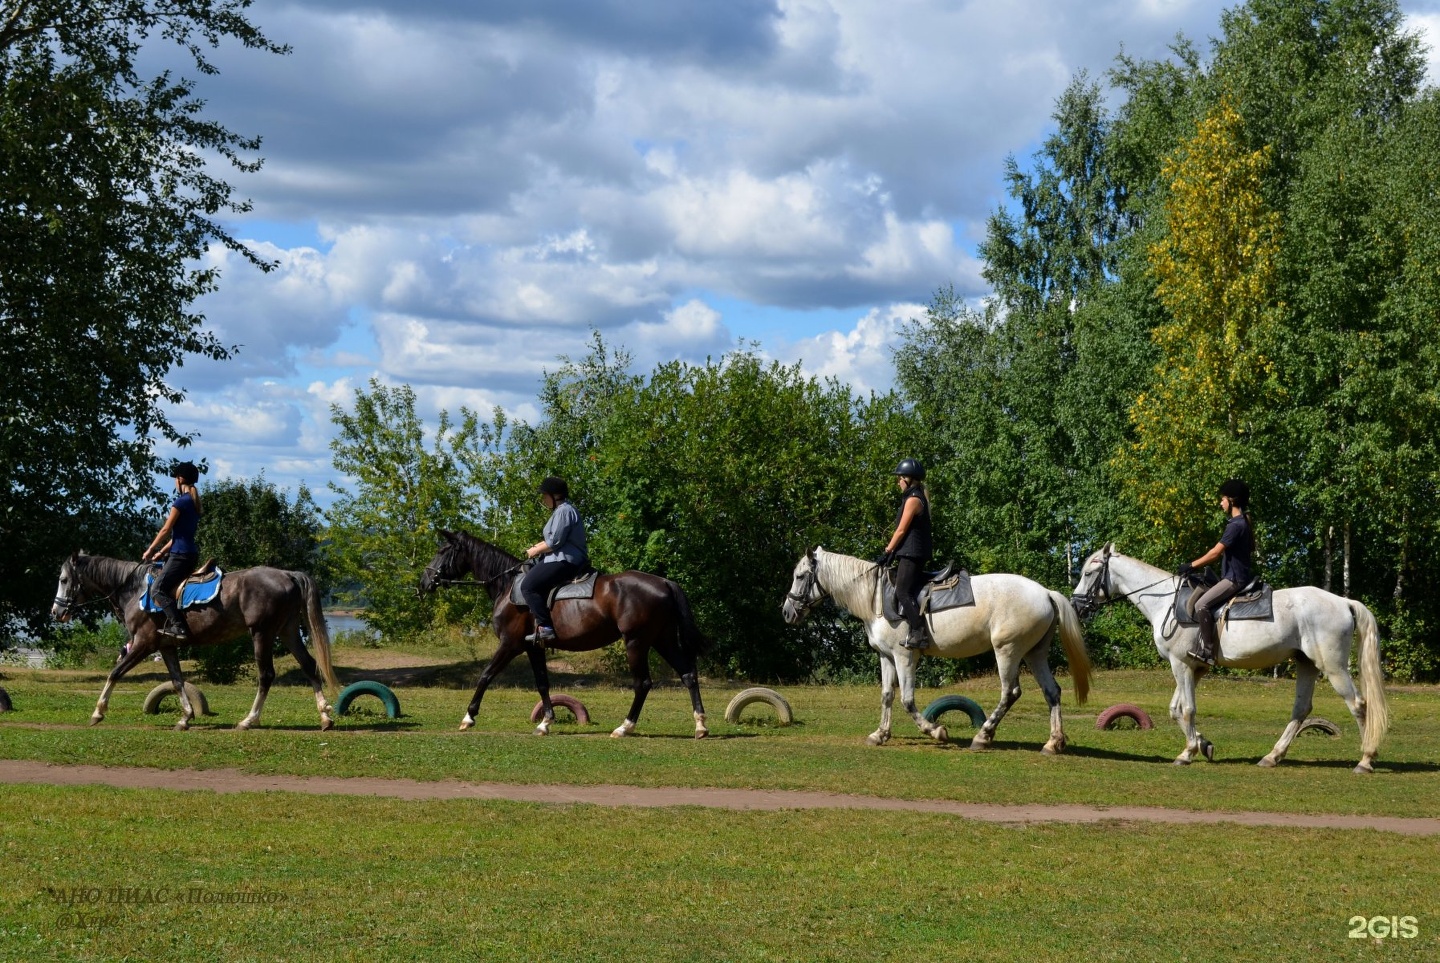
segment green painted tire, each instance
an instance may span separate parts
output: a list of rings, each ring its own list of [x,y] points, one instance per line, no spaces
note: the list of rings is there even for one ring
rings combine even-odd
[[[366,680],[350,684],[342,689],[334,704],[336,715],[346,715],[353,700],[361,695],[371,695],[380,699],[384,705],[388,718],[395,719],[401,715],[399,702],[394,692],[388,687],[378,682]]]
[[[7,692],[2,688],[0,688],[0,712],[6,712],[13,711],[13,705]]]
[[[738,693],[730,702],[725,711],[724,717],[730,724],[737,724],[742,710],[751,704],[764,703],[773,707],[776,711],[779,725],[787,726],[793,723],[793,713],[788,702],[775,690],[763,687],[754,687]]]
[[[163,702],[167,696],[174,696],[179,699],[172,682],[164,682],[152,689],[146,697],[143,708],[145,713],[154,715],[160,713]],[[208,703],[202,691],[188,681],[185,684],[185,692],[197,716],[209,716],[217,714],[210,710]]]
[[[928,723],[934,724],[943,713],[955,710],[963,711],[969,717],[972,727],[978,729],[987,721],[988,715],[978,703],[964,696],[949,694],[933,701],[923,710],[922,715]]]

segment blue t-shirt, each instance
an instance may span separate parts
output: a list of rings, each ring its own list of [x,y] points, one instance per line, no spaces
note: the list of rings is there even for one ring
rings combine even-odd
[[[1229,519],[1220,540],[1225,547],[1222,565],[1222,579],[1228,579],[1238,590],[1249,583],[1253,576],[1252,559],[1254,544],[1253,534],[1249,522],[1242,513]]]
[[[181,554],[194,555],[198,554],[196,540],[199,512],[194,499],[189,492],[176,495],[170,506],[180,512],[173,529],[170,550],[171,554]]]

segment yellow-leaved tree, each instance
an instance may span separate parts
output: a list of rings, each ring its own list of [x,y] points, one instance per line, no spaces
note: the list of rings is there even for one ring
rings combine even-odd
[[[1196,132],[1164,164],[1166,231],[1147,251],[1156,294],[1170,318],[1151,333],[1161,357],[1148,388],[1137,396],[1130,412],[1135,438],[1117,453],[1114,466],[1125,490],[1146,523],[1148,545],[1136,547],[1168,556],[1194,557],[1215,525],[1215,490],[1225,477],[1243,474],[1263,449],[1263,440],[1255,437],[1266,396],[1273,394],[1273,367],[1263,350],[1278,310],[1274,294],[1281,224],[1279,214],[1267,207],[1262,188],[1271,153],[1269,146],[1250,151],[1242,142],[1242,117],[1226,97],[1199,122]]]

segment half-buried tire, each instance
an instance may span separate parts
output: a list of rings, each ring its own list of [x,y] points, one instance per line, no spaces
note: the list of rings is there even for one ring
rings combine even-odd
[[[398,699],[392,689],[378,682],[366,680],[350,684],[342,689],[334,704],[336,715],[345,715],[356,698],[363,695],[370,695],[379,698],[383,704],[388,718],[394,719],[400,716],[400,707]]]
[[[167,697],[174,696],[178,705],[179,698],[172,682],[166,682],[158,685],[150,691],[144,702],[144,713],[155,715],[161,712],[162,704]],[[205,716],[216,715],[209,708],[203,692],[190,682],[186,682],[184,686],[186,695],[197,716]]]
[[[8,712],[13,710],[13,705],[9,696],[3,688],[0,688],[0,712]]]
[[[724,717],[730,724],[738,724],[741,711],[749,705],[760,703],[768,704],[775,709],[779,725],[787,726],[793,723],[793,712],[788,702],[775,690],[763,687],[753,687],[740,692],[730,702],[725,711]]]
[[[933,701],[922,711],[922,716],[931,724],[936,723],[940,716],[947,712],[958,710],[966,714],[974,728],[978,729],[984,724],[988,716],[982,707],[972,699],[951,693]]]
[[[1140,729],[1147,730],[1153,729],[1153,722],[1147,713],[1142,709],[1132,704],[1116,704],[1106,709],[1097,716],[1096,723],[1096,728],[1100,730],[1107,730],[1115,728],[1118,721],[1122,719],[1129,719],[1135,722]]]
[[[1321,733],[1333,737],[1339,737],[1342,733],[1337,725],[1321,717],[1313,717],[1306,720],[1297,731],[1297,736],[1308,732],[1315,733]]]
[[[584,725],[590,724],[590,718],[586,707],[577,699],[565,694],[551,694],[552,706],[567,708],[574,716],[577,724]],[[536,703],[530,715],[530,722],[539,723],[543,717],[544,709],[544,703],[542,699]]]

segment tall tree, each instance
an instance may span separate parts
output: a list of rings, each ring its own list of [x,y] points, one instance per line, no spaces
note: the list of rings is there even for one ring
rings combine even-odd
[[[166,378],[188,355],[224,359],[231,351],[203,330],[203,318],[189,306],[217,283],[215,272],[199,264],[209,244],[221,243],[255,260],[214,218],[247,208],[204,159],[218,156],[243,173],[259,166],[248,158],[260,145],[205,118],[191,80],[141,76],[137,61],[152,38],[180,46],[200,74],[215,72],[204,52],[224,40],[284,53],[245,18],[249,0],[8,0],[0,5],[0,364],[7,374],[0,388],[0,532],[8,548],[0,559],[0,633],[22,620],[38,626],[44,607],[34,605],[60,556],[82,544],[93,550],[127,550],[139,503],[153,494],[156,441],[189,442],[167,418],[165,409],[183,396]]]

